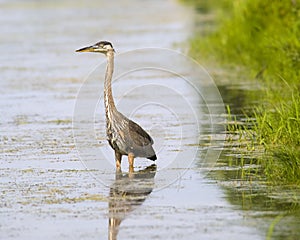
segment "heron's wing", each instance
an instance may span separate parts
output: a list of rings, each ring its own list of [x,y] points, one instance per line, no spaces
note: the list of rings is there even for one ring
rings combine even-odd
[[[145,130],[141,128],[138,124],[130,120],[129,121],[129,130],[130,136],[134,142],[136,144],[140,146],[146,146],[150,144],[152,145],[153,144],[153,140]]]

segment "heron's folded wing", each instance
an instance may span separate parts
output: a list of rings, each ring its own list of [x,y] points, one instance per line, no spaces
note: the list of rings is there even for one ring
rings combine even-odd
[[[144,146],[151,145],[153,144],[153,140],[147,132],[143,129],[136,123],[130,120],[129,121],[129,130],[130,136],[134,142],[136,144],[140,146]]]

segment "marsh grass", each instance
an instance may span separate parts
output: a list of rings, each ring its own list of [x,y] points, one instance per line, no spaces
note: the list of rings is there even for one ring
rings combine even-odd
[[[264,157],[264,161],[262,163],[265,169],[265,172],[269,179],[276,182],[279,180],[285,183],[287,182],[291,183],[300,184],[300,99],[299,92],[297,92],[290,90],[290,98],[283,100],[277,98],[280,93],[272,92],[268,97],[271,101],[263,106],[259,106],[255,112],[255,116],[257,123],[255,126],[255,130],[258,134],[258,140],[265,148],[267,153]]]
[[[230,150],[231,154],[234,153],[232,156],[227,157],[229,167],[236,166],[234,167],[239,167],[238,174],[238,179],[242,181],[246,181],[251,182],[253,179],[258,180],[263,180],[259,174],[262,170],[258,167],[259,161],[256,157],[261,154],[260,149],[257,145],[257,142],[254,137],[255,133],[252,128],[253,128],[253,118],[249,122],[246,117],[244,121],[238,120],[235,114],[231,114],[231,110],[229,105],[226,106],[227,112],[227,126],[226,131],[227,135],[226,142],[226,148]]]
[[[300,88],[300,1],[260,0],[231,1],[227,0],[214,1],[192,0],[185,1],[195,5],[197,9],[217,12],[216,24],[217,30],[208,35],[199,33],[191,41],[191,53],[196,59],[205,58],[211,61],[214,65],[218,64],[224,67],[242,66],[248,77],[259,81],[264,87],[263,93],[260,97],[260,102],[253,112],[255,120],[251,129],[246,129],[237,124],[228,125],[229,130],[240,131],[240,139],[246,136],[247,142],[250,136],[265,149],[264,154],[259,158],[269,182],[276,184],[300,184],[300,96],[299,92]]]

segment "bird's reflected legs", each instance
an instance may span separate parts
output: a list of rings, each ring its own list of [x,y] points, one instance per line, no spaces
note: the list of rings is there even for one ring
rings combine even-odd
[[[133,168],[134,162],[134,154],[133,153],[129,153],[128,156],[129,167],[129,171],[131,174],[134,170],[134,166]]]
[[[116,168],[119,169],[121,168],[121,162],[122,156],[119,152],[115,151],[115,158],[116,164]]]

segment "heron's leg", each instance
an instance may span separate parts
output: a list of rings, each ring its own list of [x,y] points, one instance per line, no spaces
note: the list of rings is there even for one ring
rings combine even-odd
[[[128,156],[129,168],[129,172],[133,172],[134,170],[134,166],[133,168],[134,162],[134,154],[133,153],[129,153]]]
[[[119,152],[115,151],[115,156],[116,164],[116,168],[119,169],[121,168],[121,162],[122,156]]]

